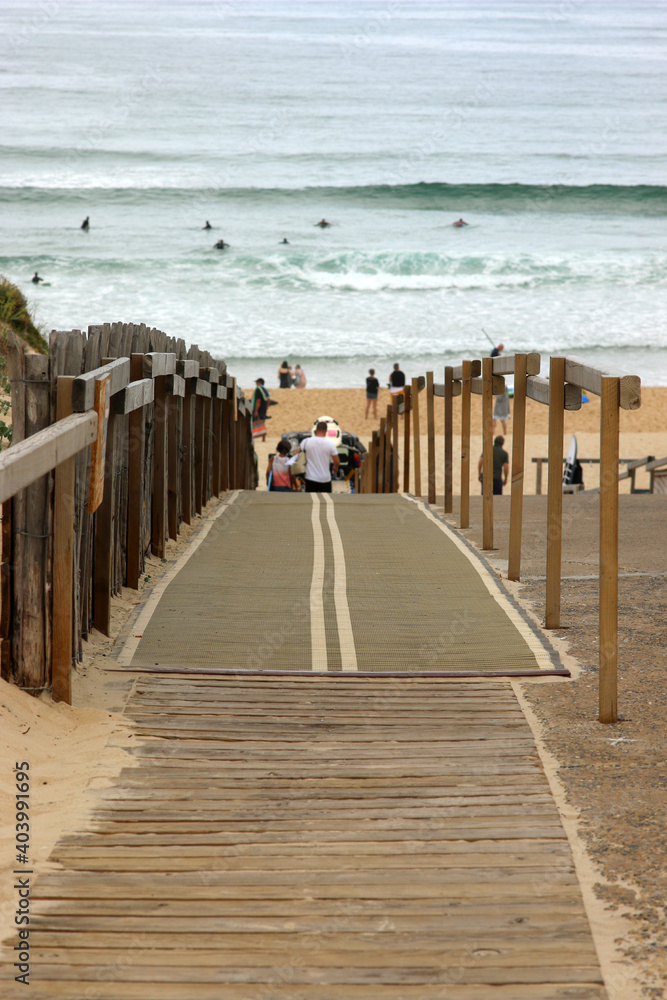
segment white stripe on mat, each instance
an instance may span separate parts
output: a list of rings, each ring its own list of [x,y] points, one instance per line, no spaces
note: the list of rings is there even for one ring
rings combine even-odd
[[[345,556],[342,541],[335,517],[334,501],[330,495],[322,493],[327,509],[327,518],[331,535],[334,560],[334,596],[342,667],[343,671],[354,671],[358,670],[356,652],[347,597]]]
[[[324,540],[320,519],[321,501],[318,493],[311,493],[313,503],[311,518],[314,548],[313,557],[313,568],[310,592],[311,650],[312,670],[323,671],[328,670],[323,596],[325,563],[324,550]]]

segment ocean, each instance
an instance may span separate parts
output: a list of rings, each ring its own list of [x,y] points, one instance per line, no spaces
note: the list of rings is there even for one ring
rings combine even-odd
[[[0,0],[0,29],[5,57],[0,68],[0,272],[23,289],[43,330],[81,328],[104,321],[143,322],[212,351],[248,387],[260,375],[273,387],[281,360],[302,364],[311,387],[362,386],[369,367],[385,382],[396,360],[409,377],[490,352],[491,343],[504,342],[506,352],[569,353],[640,375],[645,385],[667,385],[666,105],[667,3],[658,0],[173,0]],[[36,269],[46,284],[30,283]]]

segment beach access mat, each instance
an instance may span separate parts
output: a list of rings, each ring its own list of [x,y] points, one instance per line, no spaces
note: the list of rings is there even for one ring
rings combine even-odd
[[[119,657],[122,666],[160,668],[194,667],[245,670],[396,672],[484,672],[509,674],[556,669],[564,673],[538,633],[513,603],[482,559],[423,503],[402,495],[279,494],[244,492],[233,495],[216,513],[195,551],[187,552],[149,599]]]

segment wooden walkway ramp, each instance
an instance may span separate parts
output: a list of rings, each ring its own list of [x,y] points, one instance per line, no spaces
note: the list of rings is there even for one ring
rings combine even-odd
[[[323,645],[336,674],[312,673],[311,632],[285,632],[271,654],[304,664],[295,675],[170,673],[166,667],[137,676],[125,713],[132,726],[131,763],[112,786],[97,792],[90,829],[62,839],[52,854],[56,869],[37,880],[32,900],[30,988],[12,982],[12,970],[5,968],[2,996],[62,1000],[590,1000],[605,1000],[605,991],[568,844],[529,728],[508,679],[345,673],[347,639],[336,613],[336,580],[325,582],[324,608],[331,621]],[[248,571],[223,561],[213,538],[200,546],[204,570],[206,549],[216,558],[221,585]],[[169,585],[151,622],[157,634],[179,610]],[[357,643],[357,609],[349,607],[355,650],[372,649],[369,640]],[[192,646],[185,668],[212,656]],[[371,608],[379,597],[369,585],[363,597]],[[256,538],[260,547],[269,535],[259,520]],[[227,552],[234,547],[234,521],[227,529]],[[346,548],[349,567],[364,555]],[[310,593],[312,560],[303,560]],[[299,576],[284,572],[285,590]],[[302,506],[308,517],[324,506]],[[295,582],[289,600],[302,600]]]

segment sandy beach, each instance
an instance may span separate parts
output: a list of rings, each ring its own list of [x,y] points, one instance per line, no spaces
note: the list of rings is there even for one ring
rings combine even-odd
[[[654,887],[667,884],[667,845],[661,833],[662,800],[657,798],[650,814],[650,858],[636,849],[636,821],[622,823],[626,786],[613,783],[609,761],[590,749],[597,741],[621,735],[600,730],[594,715],[596,626],[594,585],[574,584],[564,593],[569,613],[582,609],[580,627],[561,634],[560,648],[577,667],[572,682],[520,684],[564,791],[562,807],[577,831],[591,876],[587,892],[595,894],[604,912],[600,934],[619,973],[621,987],[609,989],[612,1000],[662,996],[667,950],[664,922]],[[189,539],[216,510],[215,500],[190,528],[182,525],[178,542],[169,542],[166,564],[150,558],[138,593],[126,589],[113,602],[112,636],[109,640],[93,632],[73,678],[74,706],[54,705],[46,692],[37,699],[0,681],[2,725],[0,749],[7,764],[0,780],[3,814],[14,798],[13,763],[31,760],[34,824],[31,862],[36,873],[49,866],[48,856],[59,836],[67,830],[84,826],[95,802],[87,790],[104,785],[115,768],[129,765],[127,757],[118,747],[111,758],[105,754],[106,772],[97,767],[104,747],[121,745],[127,729],[121,712],[133,677],[108,672],[117,638],[128,632],[140,602],[186,547]],[[655,547],[645,541],[645,549],[635,545],[632,572],[651,571],[650,590],[641,599],[625,587],[620,642],[629,641],[642,668],[627,675],[624,697],[632,702],[637,720],[651,684],[659,685],[658,705],[664,705],[664,673],[654,611],[664,594],[664,563],[655,564]],[[365,395],[362,389],[320,390],[270,390],[279,405],[272,408],[267,441],[257,443],[262,488],[267,457],[284,431],[308,429],[317,417],[328,414],[366,443],[377,423],[364,418]],[[621,413],[621,457],[667,456],[667,389],[644,389],[641,410]],[[647,734],[639,735],[625,724],[621,734],[630,741],[643,740],[643,756],[619,757],[621,769],[631,764],[639,802],[648,815],[659,754],[656,749],[665,742],[665,714],[651,714],[651,751],[645,748]],[[581,457],[597,457],[599,405],[595,399],[576,413],[566,414],[565,447],[572,433],[577,434]],[[528,409],[527,457],[547,457],[547,409],[532,402]],[[0,928],[4,935],[11,929],[13,852],[7,839],[1,853]],[[515,595],[538,618],[542,584],[537,577]],[[442,493],[443,457],[442,413],[440,405],[437,418],[438,493]],[[526,537],[527,560],[544,542],[537,530]],[[481,423],[480,399],[473,398],[473,430]],[[596,485],[594,466],[583,468],[587,487]],[[379,399],[378,413],[385,409],[390,395],[384,390]],[[526,494],[534,493],[534,475],[528,471]],[[627,528],[641,538],[641,518]],[[482,442],[478,432],[473,440],[473,455]],[[455,432],[459,427],[459,407],[455,400]],[[422,437],[422,463],[425,470],[426,438]],[[646,504],[664,498],[641,497]],[[648,485],[638,477],[638,488]]]

